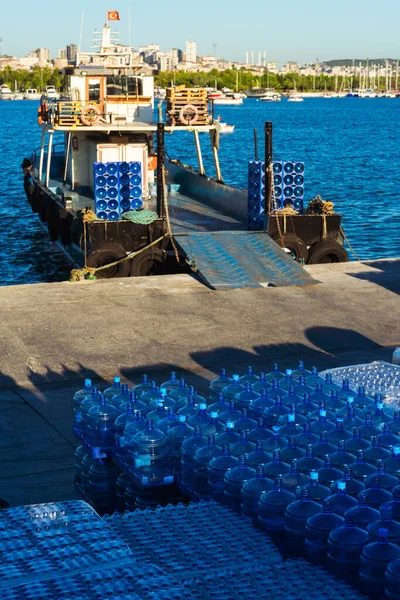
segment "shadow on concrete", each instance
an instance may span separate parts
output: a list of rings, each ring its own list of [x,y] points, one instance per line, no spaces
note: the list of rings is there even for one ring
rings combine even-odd
[[[348,273],[349,276],[363,280],[365,280],[387,289],[396,294],[400,294],[400,261],[391,261],[383,260],[379,261],[365,262],[364,264],[380,271],[378,271],[355,273]],[[375,301],[379,301],[378,297]]]

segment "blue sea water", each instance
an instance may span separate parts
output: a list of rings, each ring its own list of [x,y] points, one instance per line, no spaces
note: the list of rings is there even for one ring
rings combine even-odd
[[[252,99],[245,99],[243,105],[238,107],[219,106],[217,111],[227,123],[235,125],[234,135],[221,135],[220,158],[222,172],[225,182],[246,189],[247,180],[247,162],[254,157],[253,128],[258,129],[260,157],[263,155],[263,130],[265,121],[273,121],[274,159],[305,161],[305,190],[306,202],[319,193],[326,200],[334,201],[336,211],[343,214],[343,227],[355,251],[361,259],[374,259],[400,256],[400,143],[400,99],[310,99],[300,103],[265,103]],[[3,171],[0,181],[0,216],[2,224],[0,236],[0,255],[2,262],[0,285],[66,280],[70,271],[63,257],[48,240],[25,199],[20,165],[23,158],[40,145],[40,131],[36,125],[37,103],[30,101],[11,102],[0,102],[0,117],[2,124],[0,139],[0,154]],[[176,132],[166,138],[166,146],[170,156],[196,167],[196,156],[192,134],[184,132]],[[214,176],[208,134],[200,134],[207,175]]]

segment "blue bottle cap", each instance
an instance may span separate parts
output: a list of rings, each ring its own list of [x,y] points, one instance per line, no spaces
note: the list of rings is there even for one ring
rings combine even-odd
[[[320,410],[319,412],[319,416],[322,417],[326,417],[326,410]]]
[[[186,416],[184,415],[179,415],[179,421],[183,423],[186,421]]]
[[[286,369],[285,372],[287,376],[293,375],[292,374],[292,369]]]
[[[202,410],[206,410],[207,406],[207,405],[203,403],[199,405],[199,409]]]
[[[354,397],[348,397],[347,400],[348,403],[351,404],[354,402]]]
[[[278,426],[274,426],[273,425],[272,430],[275,434],[278,434],[280,430],[280,427]]]
[[[232,377],[233,381],[239,381],[239,375],[237,374],[233,374]]]
[[[226,424],[226,428],[229,429],[234,429],[234,422],[227,421]]]
[[[164,405],[163,401],[158,401],[157,403],[157,407],[164,407]]]
[[[87,388],[91,387],[92,384],[91,379],[85,379],[85,383],[84,381],[85,388]]]
[[[214,418],[218,418],[218,412],[211,412],[210,417],[216,419]],[[200,405],[203,406],[207,406],[205,405]]]
[[[118,382],[119,384],[121,380],[119,376],[115,376],[113,380],[115,384],[116,383],[117,384]]]
[[[318,473],[317,471],[314,471],[310,472],[310,479],[316,481],[318,481],[319,478]]]
[[[167,395],[167,390],[165,388],[161,388],[160,390],[160,394],[162,397],[166,397]]]
[[[393,447],[393,453],[397,455],[400,454],[400,445],[397,445]]]
[[[288,414],[288,422],[294,422],[295,420],[295,414]]]
[[[378,409],[383,409],[383,403],[377,403],[377,405],[376,405]]]
[[[337,488],[340,490],[346,491],[346,482],[342,480],[338,480],[340,481],[337,481]]]

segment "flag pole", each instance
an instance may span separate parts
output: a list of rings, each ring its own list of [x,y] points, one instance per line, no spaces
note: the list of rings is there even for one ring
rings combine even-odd
[[[130,6],[128,9],[128,44],[130,48],[131,46],[131,15]]]
[[[79,45],[79,50],[78,50],[80,53],[82,40],[83,28],[84,16],[84,12],[82,9],[81,20],[80,30]]]

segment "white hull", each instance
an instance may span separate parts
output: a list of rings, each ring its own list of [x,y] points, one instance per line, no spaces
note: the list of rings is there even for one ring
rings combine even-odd
[[[241,98],[236,98],[232,99],[228,98],[217,98],[215,99],[214,100],[214,105],[223,105],[238,106],[243,104],[243,99]]]
[[[305,100],[301,97],[289,97],[287,101],[288,102],[296,103],[301,102],[302,102]]]

